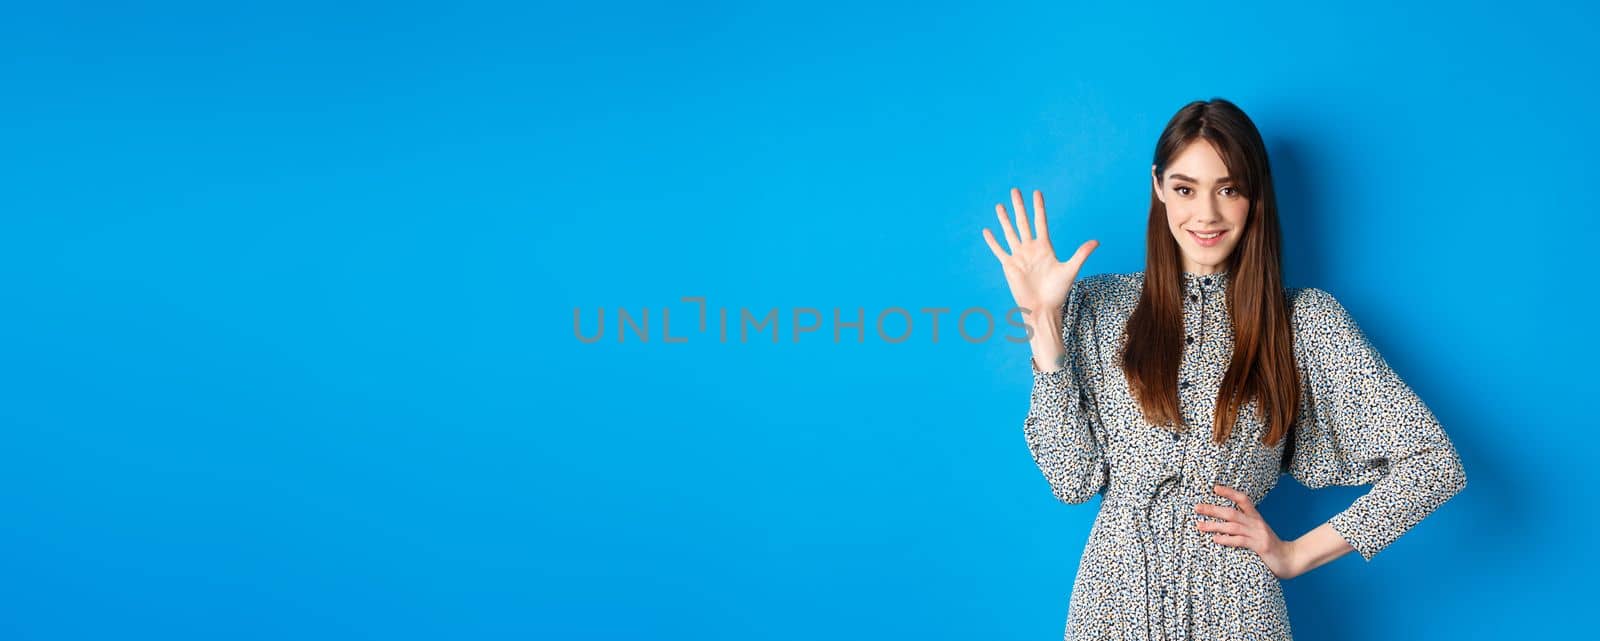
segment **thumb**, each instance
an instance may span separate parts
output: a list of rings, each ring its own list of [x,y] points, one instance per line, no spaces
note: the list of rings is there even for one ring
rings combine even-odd
[[[1098,240],[1091,239],[1080,245],[1076,251],[1066,262],[1076,267],[1080,267],[1090,254],[1100,245]]]

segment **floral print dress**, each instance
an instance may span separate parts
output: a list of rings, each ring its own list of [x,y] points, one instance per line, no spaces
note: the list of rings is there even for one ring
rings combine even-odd
[[[1210,428],[1217,395],[1234,347],[1225,299],[1230,273],[1182,274],[1185,346],[1179,373],[1180,409],[1189,428],[1176,431],[1147,421],[1133,399],[1119,360],[1128,321],[1142,291],[1144,272],[1100,274],[1076,279],[1062,309],[1067,366],[1050,373],[1034,369],[1030,408],[1023,425],[1027,446],[1055,496],[1065,503],[1082,503],[1097,495],[1103,497],[1079,565],[1069,602],[1065,634],[1067,640],[1293,639],[1279,582],[1254,550],[1217,543],[1195,521],[1216,519],[1194,512],[1198,502],[1237,507],[1212,489],[1217,484],[1234,487],[1258,503],[1286,471],[1306,487],[1373,485],[1371,489],[1328,522],[1367,561],[1464,488],[1466,476],[1456,450],[1431,411],[1394,372],[1333,295],[1316,288],[1287,288],[1302,400],[1290,437],[1270,448],[1259,443],[1265,428],[1255,398],[1241,405],[1239,420],[1226,443],[1213,444]]]

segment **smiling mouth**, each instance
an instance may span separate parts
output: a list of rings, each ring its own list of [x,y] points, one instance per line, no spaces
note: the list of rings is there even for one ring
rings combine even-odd
[[[1218,243],[1221,237],[1225,234],[1227,230],[1219,230],[1203,235],[1193,230],[1186,230],[1196,242],[1199,246],[1207,247],[1212,246]]]

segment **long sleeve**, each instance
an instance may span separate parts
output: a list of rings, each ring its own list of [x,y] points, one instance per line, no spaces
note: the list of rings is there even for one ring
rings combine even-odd
[[[1080,277],[1073,283],[1063,310],[1062,328],[1066,359],[1065,366],[1050,372],[1039,371],[1034,364],[1029,411],[1024,421],[1024,434],[1032,456],[1058,499],[1067,503],[1083,503],[1103,490],[1110,474],[1100,435],[1100,419],[1095,392],[1098,375],[1091,303],[1085,291],[1091,286]]]
[[[1328,522],[1367,562],[1465,487],[1466,477],[1458,453],[1431,410],[1391,368],[1338,301],[1323,289],[1305,288],[1295,303],[1295,351],[1303,378],[1301,411],[1294,427],[1293,453],[1288,468],[1293,477],[1311,490],[1332,485],[1355,486],[1371,484],[1372,488]]]

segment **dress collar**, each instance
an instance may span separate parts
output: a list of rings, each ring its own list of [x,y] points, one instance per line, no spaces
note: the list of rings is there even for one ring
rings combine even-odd
[[[1201,292],[1212,293],[1224,291],[1231,275],[1226,268],[1215,273],[1209,274],[1196,274],[1185,271],[1181,272],[1185,292]]]

